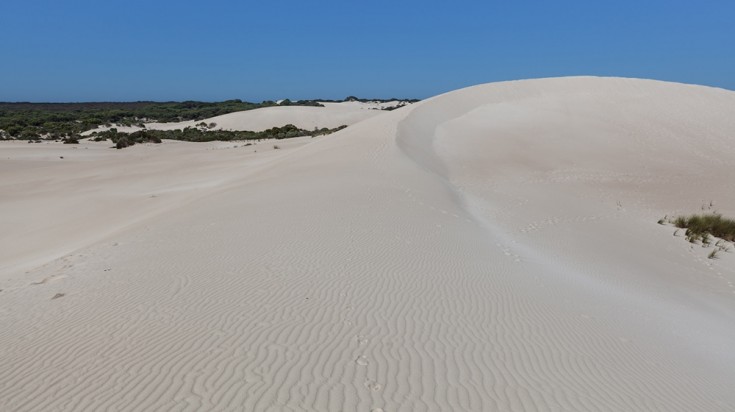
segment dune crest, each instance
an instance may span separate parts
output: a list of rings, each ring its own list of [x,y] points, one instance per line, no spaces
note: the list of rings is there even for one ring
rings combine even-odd
[[[711,201],[718,211],[735,216],[735,186],[728,173],[735,161],[735,92],[645,80],[583,77],[496,83],[456,91],[357,123],[342,131],[252,165],[231,157],[225,167],[196,169],[200,180],[210,186],[163,214],[112,230],[101,240],[20,276],[0,277],[0,388],[0,409],[17,410],[559,410],[729,411],[735,408],[735,329],[735,253],[707,260],[705,247],[693,246],[656,221],[665,214],[696,212]],[[217,158],[213,150],[186,155],[202,164]],[[55,193],[43,198],[51,208],[64,194]],[[147,188],[105,181],[141,193]]]

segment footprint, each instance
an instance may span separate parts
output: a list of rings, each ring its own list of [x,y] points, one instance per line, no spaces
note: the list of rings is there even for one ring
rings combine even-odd
[[[365,387],[371,390],[372,391],[379,391],[382,389],[382,385],[374,381],[370,380],[369,380],[365,382]]]
[[[360,366],[366,366],[370,363],[369,362],[366,356],[362,355],[358,357],[357,357],[355,361],[356,364]]]
[[[55,276],[50,276],[45,278],[38,282],[34,282],[30,284],[32,285],[41,285],[66,278],[68,276],[62,275],[53,275]]]

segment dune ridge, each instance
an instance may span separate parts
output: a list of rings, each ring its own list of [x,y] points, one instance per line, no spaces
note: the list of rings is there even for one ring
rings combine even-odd
[[[460,90],[354,124],[349,128],[251,166],[235,155],[220,168],[196,170],[211,187],[165,213],[107,234],[106,238],[23,274],[0,278],[0,332],[0,408],[12,410],[553,410],[728,411],[735,407],[731,385],[735,378],[735,287],[734,254],[707,260],[706,250],[672,235],[673,228],[655,224],[662,215],[697,210],[711,200],[722,213],[735,213],[735,191],[727,170],[733,163],[735,92],[644,80],[584,77],[497,83]],[[211,151],[189,154],[203,164],[216,158]],[[236,170],[238,178],[221,180]]]

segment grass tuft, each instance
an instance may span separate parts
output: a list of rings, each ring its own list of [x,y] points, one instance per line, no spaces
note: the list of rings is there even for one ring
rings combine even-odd
[[[726,218],[717,213],[709,213],[711,214],[693,215],[687,217],[681,216],[676,218],[673,223],[678,228],[686,229],[686,235],[689,241],[692,242],[699,240],[705,243],[709,244],[709,236],[720,238],[731,242],[735,241],[735,220]]]

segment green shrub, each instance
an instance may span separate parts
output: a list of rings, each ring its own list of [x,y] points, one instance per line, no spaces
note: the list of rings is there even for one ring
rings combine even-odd
[[[120,139],[126,139],[121,148],[138,143],[161,143],[162,139],[178,140],[195,142],[251,140],[274,139],[278,140],[296,137],[325,135],[339,131],[347,127],[343,125],[333,129],[323,128],[316,128],[312,131],[301,129],[291,124],[280,127],[274,127],[260,132],[201,129],[197,127],[188,127],[183,129],[167,130],[140,130],[130,134],[119,132],[115,129],[97,133],[95,139],[111,139],[116,145]]]
[[[127,147],[131,145],[131,144],[127,137],[121,137],[120,139],[119,137],[115,143],[116,145],[116,149],[122,149]]]

